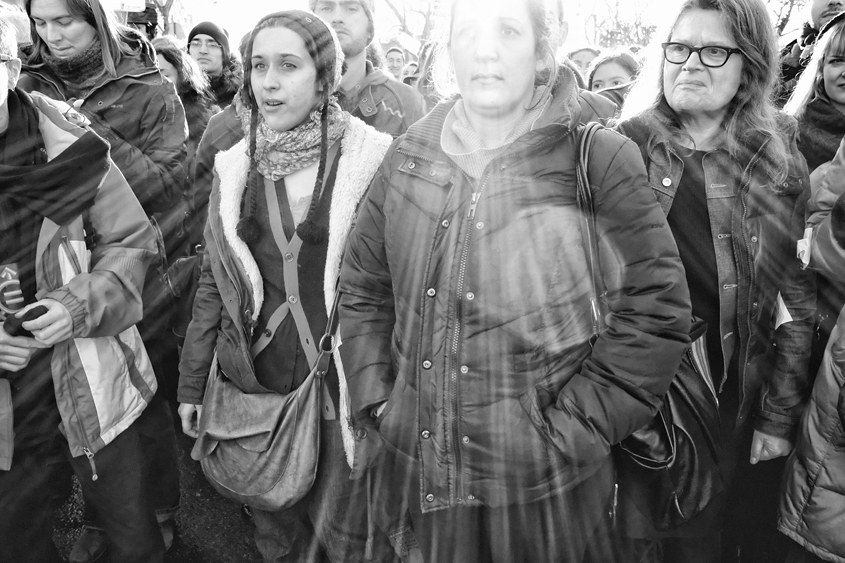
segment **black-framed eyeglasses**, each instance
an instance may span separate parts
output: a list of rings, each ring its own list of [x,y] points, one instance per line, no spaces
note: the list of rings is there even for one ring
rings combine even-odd
[[[715,68],[721,67],[725,65],[732,54],[744,54],[741,49],[724,47],[713,45],[706,45],[698,48],[678,42],[668,42],[662,44],[665,60],[674,64],[683,64],[688,60],[692,53],[698,53],[699,59],[704,66]]]

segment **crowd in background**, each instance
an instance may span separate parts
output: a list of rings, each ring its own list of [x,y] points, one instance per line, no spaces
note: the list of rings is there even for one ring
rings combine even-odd
[[[155,8],[120,17],[99,0],[26,0],[21,10],[0,8],[0,199],[0,563],[62,561],[52,539],[51,501],[73,474],[81,487],[85,523],[68,561],[163,562],[174,540],[180,497],[176,429],[197,440],[191,453],[220,495],[241,503],[255,526],[255,543],[265,562],[394,562],[845,563],[845,171],[845,5],[839,0],[811,0],[801,37],[781,48],[762,0],[676,0],[670,24],[650,47],[568,48],[565,0],[452,0],[442,40],[411,54],[400,46],[378,47],[374,0],[310,0],[308,8],[266,14],[237,45],[222,22],[201,21],[184,39],[159,35]]]

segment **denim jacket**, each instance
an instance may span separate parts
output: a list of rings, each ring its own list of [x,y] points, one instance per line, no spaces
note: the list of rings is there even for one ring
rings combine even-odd
[[[707,203],[717,264],[720,304],[720,327],[724,365],[738,357],[740,405],[736,426],[743,427],[748,416],[753,416],[755,429],[770,435],[793,439],[809,392],[808,362],[815,304],[815,279],[812,273],[804,270],[796,256],[797,240],[802,237],[805,208],[809,195],[809,179],[806,164],[796,145],[797,127],[793,119],[781,116],[778,121],[782,138],[791,156],[786,181],[776,183],[768,173],[771,167],[764,159],[763,149],[770,139],[761,134],[749,143],[745,162],[739,162],[723,149],[711,150],[703,159]],[[656,116],[647,113],[620,124],[618,129],[639,145],[648,170],[649,183],[664,212],[668,214],[683,173],[683,162],[667,135],[660,135],[662,124]]]

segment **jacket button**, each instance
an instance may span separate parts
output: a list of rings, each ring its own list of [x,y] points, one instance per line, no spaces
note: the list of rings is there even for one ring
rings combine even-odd
[[[463,374],[467,374],[469,370],[468,366],[464,365],[463,364],[460,368],[461,373]]]
[[[269,338],[270,337],[272,336],[272,331],[268,329],[265,329],[263,333],[264,336]]]
[[[664,187],[668,187],[671,186],[672,183],[671,179],[667,177],[662,180],[662,184]]]
[[[757,303],[756,301],[752,303],[752,307],[755,308],[759,307],[758,306],[758,301]]]
[[[476,224],[476,228],[480,230],[481,229],[483,229],[484,225],[484,223],[483,222],[479,222]]]
[[[286,253],[284,258],[285,258],[286,261],[291,262],[293,259],[293,254],[291,253]]]
[[[436,290],[433,288],[429,288],[426,293],[430,297],[434,297],[436,294]]]
[[[466,299],[470,301],[474,300],[475,296],[473,292],[468,292],[466,295]]]
[[[471,501],[474,500],[475,500],[475,496],[471,494],[469,494],[468,496],[467,494],[467,499]]]
[[[363,103],[367,103],[368,102],[368,98],[362,98],[362,101]]]
[[[421,438],[424,439],[429,439],[430,437],[430,432],[427,430],[423,430],[421,433]]]
[[[358,439],[362,439],[366,438],[367,434],[367,433],[366,429],[361,428],[356,431],[356,436]]]
[[[752,242],[756,243],[758,241],[758,237],[756,236],[752,236],[751,239]]]
[[[429,176],[434,177],[436,175],[436,171],[432,170],[430,170],[429,175]]]
[[[500,167],[500,169],[504,171],[505,170],[506,170],[508,166],[506,165],[508,164],[502,164]]]
[[[433,494],[430,493],[426,495],[425,500],[430,503],[434,502],[435,498]]]
[[[295,304],[298,302],[298,298],[294,295],[293,295],[289,297],[288,300],[291,304]]]
[[[430,369],[432,366],[432,362],[428,360],[424,360],[426,361],[423,361],[422,365],[424,369]]]
[[[448,228],[448,227],[450,223],[448,219],[446,219],[442,221],[441,226],[444,228]]]
[[[471,441],[470,440],[468,436],[463,436],[462,439],[462,443],[467,444]]]
[[[412,162],[408,164],[408,168],[410,169],[414,169],[415,168],[415,164],[416,163]]]

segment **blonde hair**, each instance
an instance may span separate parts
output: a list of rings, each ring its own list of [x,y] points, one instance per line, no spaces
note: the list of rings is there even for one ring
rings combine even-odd
[[[789,99],[784,107],[784,112],[798,119],[802,118],[808,105],[816,99],[821,99],[829,102],[830,100],[825,89],[824,80],[824,68],[827,57],[832,54],[845,55],[845,19],[836,23],[832,28],[827,30],[816,42],[811,59],[802,73]]]

